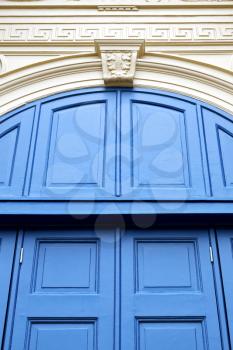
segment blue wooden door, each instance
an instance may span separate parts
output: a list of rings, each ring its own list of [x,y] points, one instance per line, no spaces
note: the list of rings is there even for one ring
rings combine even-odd
[[[89,199],[113,197],[115,193],[115,151],[116,139],[116,94],[111,92],[97,92],[78,94],[59,99],[52,100],[42,104],[40,112],[38,133],[32,174],[31,185],[29,192],[31,197],[57,198],[69,198],[67,199],[87,198]]]
[[[198,200],[231,200],[233,196],[233,167],[230,155],[233,151],[233,129],[232,116],[196,100],[167,92],[138,89],[108,89],[84,89],[51,96],[9,113],[1,118],[0,125],[0,198],[12,200],[18,199],[61,200],[138,200],[179,200],[183,201]],[[3,207],[5,211],[15,205],[12,201]],[[224,212],[220,204],[214,204],[219,212]]]
[[[32,107],[14,113],[11,117],[2,118],[0,122],[0,198],[15,198],[22,197],[27,165],[29,151],[31,139],[32,128],[35,109]]]
[[[114,232],[103,229],[96,235],[93,230],[85,229],[75,230],[50,230],[26,232],[24,240],[24,257],[20,272],[12,342],[12,349],[23,350],[93,350],[97,349],[106,350],[112,349],[113,343],[114,293],[114,243]]]
[[[208,349],[215,350],[222,349],[215,294],[212,268],[209,253],[209,239],[207,231],[197,230],[177,230],[163,231],[129,230],[124,236],[122,242],[122,260],[121,264],[122,278],[121,312],[122,316],[122,338],[121,349],[134,350],[204,350]]]
[[[224,290],[228,321],[229,329],[230,333],[231,345],[233,348],[233,230],[227,229],[218,229],[217,232],[220,259],[222,275],[223,285]]]
[[[205,195],[205,190],[203,176],[203,168],[198,125],[197,112],[195,104],[176,98],[159,94],[151,94],[140,92],[126,92],[122,94],[122,120],[121,124],[122,130],[121,144],[122,162],[122,193],[125,197],[129,196],[138,199],[154,199],[177,198],[185,200],[191,198],[197,198]]]
[[[13,260],[15,248],[16,235],[16,231],[3,230],[3,228],[0,232],[0,347],[1,347],[3,336],[7,306],[9,290],[12,270]]]
[[[217,198],[225,199],[225,200],[233,198],[233,164],[231,155],[233,151],[233,126],[232,117],[228,118],[206,108],[202,108],[202,113],[204,122],[205,132],[205,137],[207,148],[207,152],[208,162],[210,170],[211,188],[212,194]]]

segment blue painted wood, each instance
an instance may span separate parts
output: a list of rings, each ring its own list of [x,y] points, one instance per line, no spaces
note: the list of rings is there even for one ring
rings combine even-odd
[[[233,229],[218,229],[217,234],[219,250],[221,268],[222,274],[223,286],[224,290],[226,307],[227,309],[228,325],[230,333],[231,347],[233,347],[233,271],[232,273],[233,267]]]
[[[3,337],[3,333],[4,329],[7,306],[9,291],[11,276],[13,261],[15,245],[16,237],[16,232],[7,230],[1,229],[0,234],[0,345],[1,347]]]
[[[74,96],[69,96],[62,99],[57,99],[42,104],[41,109],[39,125],[30,192],[31,197],[67,198],[71,199],[82,198],[94,199],[101,197],[113,197],[115,188],[115,152],[116,142],[115,138],[116,130],[116,94],[109,92],[98,92],[94,93],[78,94]]]
[[[79,350],[111,349],[113,344],[114,304],[114,249],[115,231],[104,229],[96,232],[92,229],[83,228],[78,230],[38,230],[25,232],[24,243],[24,259],[21,267],[18,286],[18,293],[16,305],[12,341],[12,349],[45,350],[53,349],[60,350]]]
[[[81,215],[87,216],[96,215],[117,215],[154,214],[152,215],[160,214],[164,215],[171,214],[180,214],[184,215],[189,214],[233,214],[233,201],[227,201],[204,200],[198,201],[147,201],[119,201],[84,201],[82,200],[66,202],[68,201],[32,200],[21,200],[17,201],[0,201],[0,217],[8,217],[8,220],[12,220],[14,216],[21,215],[25,217],[35,215],[44,215],[45,217],[51,215],[62,215],[66,217],[75,217]]]
[[[150,199],[181,198],[185,200],[192,198],[203,196],[205,192],[203,174],[203,169],[196,108],[195,104],[176,99],[158,94],[150,94],[138,92],[123,93],[122,100],[122,131],[123,135],[122,140],[122,152],[124,161],[123,164],[125,175],[122,181],[123,194],[139,199]]]
[[[24,243],[24,258],[20,270],[17,292],[16,306],[13,312],[13,333],[6,332],[12,341],[11,349],[48,350],[52,348],[72,350],[76,350],[78,345],[80,350],[111,349],[118,340],[119,334],[117,326],[121,327],[121,349],[143,349],[154,350],[155,343],[160,350],[171,350],[175,347],[180,350],[193,349],[193,350],[222,349],[212,267],[209,258],[209,235],[207,230],[150,230],[130,229],[122,233],[122,239],[118,236],[116,241],[115,230],[108,230],[101,226],[95,232],[92,228],[36,230],[25,232]],[[116,312],[115,307],[120,307],[120,312]],[[120,249],[115,250],[119,243]]]
[[[31,134],[34,115],[34,108],[32,107],[17,113],[15,113],[11,116],[0,121],[0,198],[9,198],[22,197],[24,183],[25,179],[28,155],[31,138]]]
[[[228,329],[226,316],[225,301],[224,292],[222,286],[222,279],[220,262],[218,258],[219,253],[218,246],[218,242],[216,238],[216,233],[214,229],[210,229],[210,244],[212,248],[213,253],[214,261],[212,265],[213,267],[215,286],[216,296],[218,308],[220,323],[222,338],[222,348],[225,349],[230,349],[230,342]],[[217,220],[217,223],[220,227],[221,223],[221,220]],[[223,223],[224,221],[223,226],[225,224],[226,226],[226,218],[224,218]],[[213,227],[215,225],[208,225]]]
[[[233,198],[233,164],[231,158],[233,150],[233,119],[225,118],[222,115],[204,107],[202,110],[204,122],[205,130],[205,135],[207,147],[207,154],[211,176],[212,190],[214,197],[226,198]]]
[[[0,120],[0,151],[1,155],[0,176],[0,198],[13,199],[29,198],[35,200],[111,200],[177,200],[186,202],[192,200],[222,200],[233,199],[233,171],[230,156],[232,147],[232,116],[197,100],[168,92],[142,89],[84,89],[51,96],[9,113]],[[35,109],[37,110],[37,117],[32,129],[33,118]],[[198,113],[202,109],[202,116]]]
[[[222,349],[217,307],[215,297],[213,273],[209,255],[209,244],[208,231],[182,230],[141,230],[131,229],[126,232],[122,239],[121,266],[122,279],[121,286],[121,298],[122,328],[121,335],[122,339],[121,348],[129,350],[154,350],[156,345],[158,349],[165,350],[177,349],[182,350],[193,349],[204,350],[208,348],[218,350]]]
[[[166,92],[138,89],[87,89],[52,96],[19,109],[0,119],[0,214],[14,215],[51,214],[76,215],[107,214],[146,214],[233,213],[233,170],[230,156],[233,150],[233,136],[232,117],[221,111],[193,99]],[[218,313],[213,272],[209,257],[209,234],[207,230],[128,230],[120,242],[115,240],[115,231],[106,229],[97,230],[79,227],[79,229],[35,230],[24,232],[24,260],[19,272],[15,266],[10,313],[13,319],[13,334],[9,326],[6,334],[4,347],[13,349],[44,350],[51,349],[56,343],[56,350],[76,350],[78,345],[81,350],[110,349],[121,340],[117,328],[121,323],[122,349],[154,350],[155,344],[163,350],[179,349],[190,350],[222,349]],[[15,240],[15,233],[10,232],[7,237],[0,235],[0,273],[2,277],[0,305],[0,341],[3,332]],[[229,323],[233,322],[231,297],[233,285],[230,268],[232,261],[232,234],[223,230],[219,232],[219,249]],[[33,123],[36,108],[38,121]],[[20,256],[17,249],[16,260]],[[202,116],[197,113],[202,109]],[[17,296],[15,305],[14,292]],[[218,290],[218,298],[222,297]]]
[[[20,252],[22,245],[22,233],[23,233],[20,229],[17,234],[17,238],[15,246],[14,260],[14,264],[11,279],[10,290],[10,294],[9,301],[7,307],[7,314],[5,320],[5,330],[3,339],[2,349],[10,349],[11,347],[12,333],[12,329],[13,321],[15,313],[15,297],[17,292],[18,280],[19,273],[21,265],[19,264],[20,258]]]

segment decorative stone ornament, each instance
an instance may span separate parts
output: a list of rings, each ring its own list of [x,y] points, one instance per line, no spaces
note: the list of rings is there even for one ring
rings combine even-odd
[[[111,40],[113,41],[105,40],[96,40],[95,43],[97,52],[101,58],[102,62],[103,76],[104,81],[107,86],[132,86],[135,74],[136,68],[136,64],[137,58],[144,56],[145,49],[144,40]]]

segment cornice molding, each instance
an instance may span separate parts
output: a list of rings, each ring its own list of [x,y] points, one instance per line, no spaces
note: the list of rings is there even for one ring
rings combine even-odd
[[[106,9],[110,10],[111,7],[114,11],[118,8],[119,11],[128,10],[128,6],[134,6],[137,8],[155,8],[163,6],[172,7],[201,7],[230,6],[233,4],[233,0],[124,0],[126,1],[120,0],[94,0],[90,2],[86,2],[85,0],[2,0],[0,7],[12,7],[16,6],[25,7],[60,7],[62,6],[67,7],[88,8],[96,8],[99,6],[106,6]]]

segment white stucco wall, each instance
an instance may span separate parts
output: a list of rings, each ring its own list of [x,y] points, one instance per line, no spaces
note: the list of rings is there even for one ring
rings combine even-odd
[[[132,47],[129,43],[143,41],[145,47],[136,60],[132,80],[132,85],[156,88],[177,92],[203,100],[233,113],[233,1],[220,1],[160,0],[129,0],[123,1],[89,0],[91,1],[77,0],[49,1],[45,0],[25,1],[16,0],[6,1],[2,0],[0,6],[0,115],[23,104],[54,93],[83,87],[102,86],[107,82],[103,78],[104,55],[99,52],[95,41],[107,41],[110,53],[115,50],[112,46],[119,39],[125,51],[131,52]],[[114,85],[122,84],[122,76],[115,77]]]

